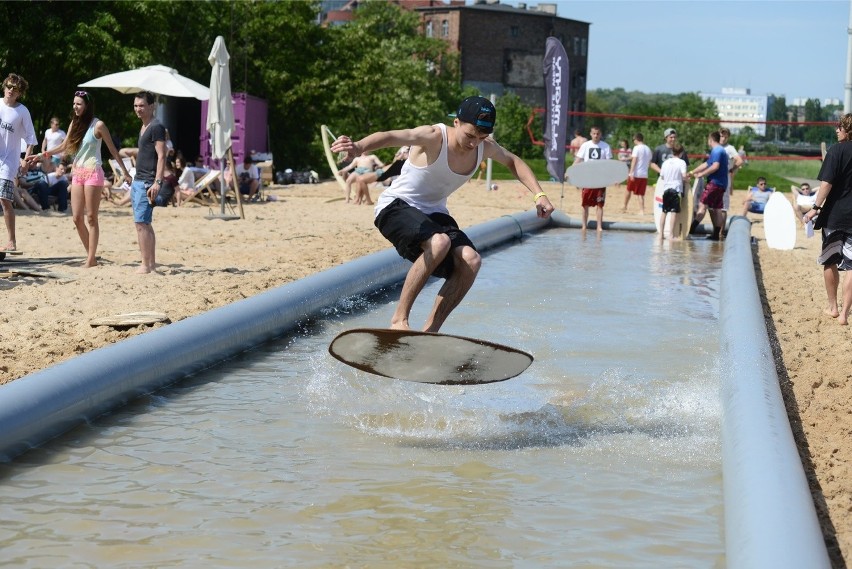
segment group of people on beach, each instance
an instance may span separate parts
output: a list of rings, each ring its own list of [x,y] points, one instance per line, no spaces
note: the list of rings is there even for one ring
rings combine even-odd
[[[151,92],[140,92],[134,98],[134,110],[141,123],[136,154],[135,172],[132,177],[114,143],[107,125],[95,116],[93,97],[88,91],[75,91],[72,101],[72,118],[67,134],[61,142],[44,144],[42,152],[32,153],[37,140],[30,112],[20,101],[27,93],[28,83],[22,76],[11,72],[3,81],[4,95],[0,105],[0,199],[9,240],[0,251],[17,251],[14,200],[18,173],[41,161],[52,163],[63,154],[74,157],[71,166],[70,197],[73,221],[87,255],[84,267],[96,267],[99,236],[98,212],[106,180],[102,164],[102,144],[106,143],[108,150],[119,165],[124,183],[130,185],[130,198],[142,261],[137,272],[150,273],[156,268],[155,253],[156,238],[152,225],[152,214],[166,171],[166,130],[154,116],[156,98]]]

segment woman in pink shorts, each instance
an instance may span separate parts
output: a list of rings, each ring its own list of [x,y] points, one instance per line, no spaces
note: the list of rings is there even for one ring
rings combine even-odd
[[[67,137],[62,144],[42,154],[45,158],[64,152],[75,156],[72,168],[71,195],[71,204],[73,220],[81,240],[87,253],[87,259],[83,267],[92,267],[98,264],[96,255],[99,238],[98,212],[105,181],[101,158],[101,142],[105,141],[111,153],[123,171],[125,181],[130,184],[132,180],[113,142],[108,129],[104,122],[94,117],[94,105],[90,94],[85,91],[76,91],[73,102],[73,114]]]

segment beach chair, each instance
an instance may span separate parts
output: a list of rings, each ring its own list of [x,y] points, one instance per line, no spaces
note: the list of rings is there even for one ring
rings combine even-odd
[[[191,201],[196,201],[202,204],[208,204],[216,201],[215,183],[220,174],[220,170],[210,170],[195,182],[192,193],[183,197],[181,205],[184,205]]]
[[[113,202],[116,197],[123,198],[130,189],[129,186],[124,185],[122,170],[115,159],[109,159],[108,161],[113,173],[113,184],[108,188],[104,187],[102,198]],[[123,158],[124,166],[132,177],[135,173],[135,169],[133,162],[130,158]]]

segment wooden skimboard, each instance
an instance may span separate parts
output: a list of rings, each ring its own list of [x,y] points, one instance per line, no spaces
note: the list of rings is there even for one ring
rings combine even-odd
[[[506,346],[482,340],[453,335],[424,332],[383,329],[353,329],[341,333],[330,344],[329,353],[338,360],[357,369],[380,376],[415,382],[449,385],[470,385],[503,381],[519,375],[532,363],[533,357],[528,353]]]
[[[23,252],[21,251],[0,251],[0,261],[4,260],[5,259],[7,255],[15,256],[19,256],[23,254]]]
[[[326,125],[321,125],[321,133],[323,145],[328,164],[334,177],[342,189],[345,191],[346,189],[345,181],[339,173],[339,170],[334,155],[331,150],[331,144],[336,138]]]
[[[589,160],[573,165],[567,169],[566,173],[571,184],[579,188],[604,188],[614,184],[623,182],[627,179],[629,170],[627,164],[616,160]]]
[[[795,245],[797,235],[795,213],[789,200],[780,192],[773,192],[766,204],[764,211],[764,229],[767,246],[774,249],[787,250],[792,250]]]
[[[99,318],[91,321],[89,325],[93,327],[102,326],[107,326],[121,328],[127,328],[142,325],[149,325],[160,322],[168,322],[168,317],[165,313],[151,312],[136,312]]]
[[[675,219],[675,224],[674,233],[679,235],[681,239],[685,240],[689,238],[689,232],[695,213],[699,199],[704,189],[704,178],[697,178],[691,186],[685,181],[684,194],[681,200],[681,211]]]

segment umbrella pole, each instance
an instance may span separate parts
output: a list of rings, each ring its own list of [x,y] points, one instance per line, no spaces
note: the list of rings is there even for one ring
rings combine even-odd
[[[240,193],[236,176],[233,154],[232,150],[229,146],[227,153],[228,168],[230,169],[232,182],[233,182],[239,211],[240,218],[245,219],[244,211]],[[223,188],[222,203],[222,214],[224,214],[224,197],[225,193]]]

